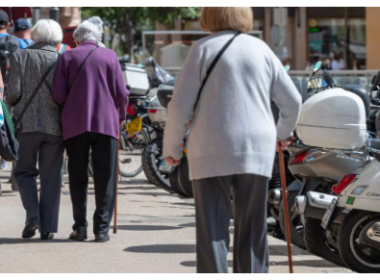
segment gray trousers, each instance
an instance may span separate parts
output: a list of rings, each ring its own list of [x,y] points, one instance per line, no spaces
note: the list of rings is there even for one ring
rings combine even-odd
[[[20,144],[18,154],[19,157],[16,163],[15,170],[15,178],[18,185],[23,205],[26,212],[26,221],[34,217],[39,217],[41,224],[40,231],[55,233],[58,229],[58,224],[59,208],[61,189],[61,170],[63,158],[63,151],[64,149],[62,137],[54,136],[38,132],[30,133],[17,133],[17,138]],[[40,174],[40,199],[39,199],[36,179]]]
[[[227,255],[229,250],[230,234],[229,230],[231,213],[231,188],[232,188],[234,219],[233,273],[268,273],[269,261],[269,253],[267,239],[267,202],[268,178],[257,175],[249,174],[207,178],[193,181],[196,215],[197,273],[228,273],[228,268]]]

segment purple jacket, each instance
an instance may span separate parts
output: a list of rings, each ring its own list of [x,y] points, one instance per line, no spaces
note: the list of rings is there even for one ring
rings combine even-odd
[[[76,48],[67,51],[62,54],[59,60],[52,89],[53,97],[56,102],[63,105],[62,116],[62,122],[63,136],[64,140],[77,136],[86,132],[92,132],[104,134],[118,139],[119,131],[119,122],[125,119],[129,92],[126,88],[118,58],[114,51],[106,48],[97,48],[90,56],[79,73],[69,93],[68,88],[72,81],[77,70],[88,54],[96,45],[95,41],[86,40]]]

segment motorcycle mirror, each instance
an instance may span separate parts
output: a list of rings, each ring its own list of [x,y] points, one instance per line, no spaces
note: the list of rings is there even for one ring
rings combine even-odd
[[[322,77],[312,77],[308,82],[308,88],[315,89],[320,89],[325,88],[327,84],[323,79]]]
[[[332,88],[334,87],[334,81],[330,73],[325,69],[323,72],[323,79],[331,89]]]
[[[290,68],[290,66],[289,65],[285,65],[284,68],[286,72],[289,72]]]
[[[315,64],[313,68],[313,75],[318,72],[321,68],[322,67],[322,63],[323,62],[319,61],[316,63]]]
[[[373,76],[371,83],[373,85],[375,85],[376,79],[377,76],[375,76],[377,75]]]

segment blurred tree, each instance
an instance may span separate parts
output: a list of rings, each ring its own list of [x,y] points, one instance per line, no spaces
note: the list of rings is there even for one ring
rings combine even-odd
[[[81,7],[82,18],[85,19],[95,15],[101,17],[103,21],[107,21],[111,24],[111,28],[116,32],[125,36],[121,36],[121,40],[124,52],[129,54],[132,62],[133,58],[133,50],[135,43],[135,41],[141,39],[141,32],[144,30],[154,30],[154,24],[156,20],[164,24],[170,28],[170,27],[174,26],[175,19],[180,18],[197,18],[200,14],[200,9],[195,7],[117,7]]]

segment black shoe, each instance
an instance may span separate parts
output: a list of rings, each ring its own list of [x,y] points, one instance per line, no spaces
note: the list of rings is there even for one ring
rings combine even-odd
[[[37,229],[38,230],[40,227],[40,222],[38,218],[37,217],[33,217],[35,218],[32,218],[25,223],[25,225],[24,229],[22,233],[22,238],[30,238],[34,236]]]
[[[72,240],[79,241],[83,241],[87,239],[87,228],[85,227],[79,227],[78,229],[71,233],[69,238]]]
[[[95,242],[108,242],[110,239],[109,235],[106,233],[98,233],[100,234],[96,234],[95,237]]]
[[[41,240],[50,240],[54,238],[54,234],[52,233],[46,232],[42,232],[41,235]]]

